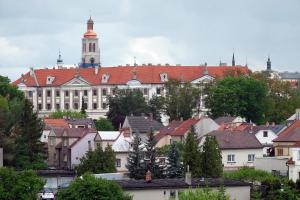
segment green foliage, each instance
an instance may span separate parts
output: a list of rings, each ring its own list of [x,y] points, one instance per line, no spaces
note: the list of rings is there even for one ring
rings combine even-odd
[[[100,178],[96,178],[93,176],[89,174],[84,174],[81,178],[77,178],[71,183],[69,187],[65,189],[59,190],[57,196],[56,200],[89,200],[93,199],[102,200],[130,200],[133,198],[128,195],[124,193],[120,186],[116,183],[112,181],[106,180]]]
[[[192,172],[192,176],[195,177],[200,177],[202,176],[201,163],[201,154],[198,148],[197,138],[193,127],[191,127],[191,129],[188,134],[185,140],[183,154],[183,162],[185,169],[186,171],[188,165],[191,172]]]
[[[132,146],[132,150],[130,151],[128,156],[126,168],[128,169],[129,175],[130,178],[139,179],[145,179],[146,169],[144,161],[144,154],[141,145],[142,145],[140,137],[139,137],[137,133],[134,137],[134,140]]]
[[[84,116],[88,115],[86,113],[86,108],[87,110],[85,103],[84,98],[82,95],[81,104],[81,109],[80,113]]]
[[[191,118],[197,108],[199,102],[200,96],[201,91],[199,87],[195,87],[193,86],[188,82],[182,83],[179,81],[174,79],[170,79],[165,85],[166,91],[167,91],[164,100],[164,110],[166,114],[170,117],[170,120],[173,120],[182,118],[185,120]]]
[[[42,135],[43,125],[41,119],[38,118],[36,113],[33,112],[32,108],[32,104],[26,99],[24,104],[24,108],[21,119],[18,124],[16,132],[17,132],[16,145],[16,167],[22,169],[42,169],[48,167],[44,161],[46,157],[44,150],[43,145],[40,139]]]
[[[112,125],[111,121],[105,118],[99,118],[99,119],[95,121],[95,126],[98,131],[113,131],[114,129],[113,125]]]
[[[179,178],[183,177],[183,173],[184,171],[183,166],[181,163],[181,157],[179,151],[177,147],[176,142],[173,142],[170,147],[171,147],[168,153],[168,164],[166,170],[166,176],[169,178]]]
[[[210,189],[206,188],[205,189],[187,190],[179,194],[179,200],[228,200],[230,199],[229,196],[223,194],[225,193],[218,191],[214,191]]]
[[[100,144],[94,151],[88,151],[85,155],[85,156],[80,159],[80,164],[74,169],[76,170],[78,174],[82,174],[86,172],[96,173],[111,173],[116,172],[115,163],[116,159],[115,154],[112,149],[110,145],[107,146],[103,152],[103,149]]]
[[[109,96],[108,100],[109,104],[109,110],[107,114],[108,119],[110,120],[115,128],[116,129],[118,129],[120,125],[124,122],[125,117],[131,114],[136,115],[134,116],[139,116],[143,113],[145,114],[149,114],[149,107],[146,102],[141,91],[139,90],[135,90],[127,89],[121,90],[115,89],[115,95],[113,96]]]
[[[253,200],[261,200],[261,195],[259,189],[253,188],[252,187],[250,194],[250,199]]]
[[[258,170],[253,168],[246,167],[242,167],[242,168],[236,171],[226,172],[223,173],[223,177],[230,179],[247,181],[254,182],[254,181],[258,181],[260,182],[267,179],[270,180],[276,179],[275,178],[272,174],[262,170]]]
[[[221,177],[223,172],[222,158],[220,149],[219,148],[218,144],[215,137],[213,136],[206,136],[205,139],[202,150],[201,159],[202,172],[205,177]]]
[[[32,199],[36,199],[37,195],[37,194],[43,187],[45,183],[46,182],[39,177],[32,171],[23,171],[17,172],[11,168],[7,168],[3,167],[1,168],[0,169],[0,199],[3,200],[11,200],[22,199],[27,200]]]
[[[148,106],[149,104],[149,112],[153,115],[153,119],[154,119],[160,122],[161,120],[161,113],[163,112],[164,102],[164,98],[161,96],[153,96],[149,101]]]
[[[167,156],[171,148],[171,145],[164,145],[164,146],[157,148],[158,155],[163,156]],[[181,161],[182,159],[183,152],[184,148],[184,143],[180,142],[176,142],[175,145],[176,143],[176,147],[179,152],[180,158]]]
[[[57,119],[61,119],[65,117],[67,117],[73,119],[82,119],[87,117],[86,113],[84,113],[73,111],[63,111],[60,110],[50,113],[49,118]]]
[[[216,82],[216,84],[209,89],[207,98],[205,99],[207,108],[211,109],[209,115],[213,118],[230,115],[231,116],[238,116],[245,117],[248,121],[252,121],[256,123],[262,123],[264,120],[263,115],[266,104],[267,98],[267,86],[264,82],[258,81],[250,77],[233,77],[229,76],[224,78],[225,79]]]

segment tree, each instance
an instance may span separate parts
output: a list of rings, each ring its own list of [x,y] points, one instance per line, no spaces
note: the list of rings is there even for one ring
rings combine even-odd
[[[56,119],[61,119],[65,117],[73,119],[82,119],[87,117],[87,115],[80,112],[72,111],[61,111],[60,110],[50,113],[49,118]]]
[[[95,126],[98,131],[113,131],[114,129],[113,125],[112,125],[111,121],[105,118],[100,118],[97,120],[95,120]]]
[[[146,167],[145,171],[148,171],[148,169],[151,173],[153,178],[162,178],[163,169],[159,165],[159,163],[157,157],[157,150],[155,146],[156,145],[156,141],[154,137],[154,132],[153,134],[152,128],[149,133],[148,138],[145,144],[145,148],[146,150],[144,159],[146,164],[145,167]]]
[[[169,178],[181,178],[183,175],[184,170],[180,160],[181,156],[180,157],[179,151],[175,142],[174,141],[171,145],[170,149],[168,153],[168,164],[166,170],[166,176]]]
[[[69,187],[65,189],[59,190],[57,196],[56,200],[91,200],[89,199],[106,200],[110,199],[113,200],[130,200],[133,198],[127,194],[125,194],[121,188],[116,182],[94,177],[90,174],[85,174],[81,177],[76,178],[72,183],[71,183]]]
[[[195,177],[200,177],[202,176],[201,165],[201,154],[198,148],[197,138],[194,129],[194,127],[192,126],[185,140],[183,154],[183,163],[186,171],[188,166],[192,173],[192,176]]]
[[[96,149],[93,151],[88,151],[85,155],[85,156],[80,159],[80,163],[75,169],[78,175],[79,174],[84,174],[85,172],[98,173],[109,173],[116,172],[115,163],[116,158],[114,153],[110,145],[107,146],[104,152],[101,145],[98,145]]]
[[[128,156],[126,168],[128,169],[129,175],[130,178],[139,179],[143,179],[145,178],[146,170],[144,160],[144,155],[142,147],[141,138],[140,138],[137,133],[134,137],[134,140],[132,146],[132,150],[130,151]]]
[[[209,89],[208,95],[205,99],[206,106],[210,110],[209,114],[212,118],[216,118],[222,116],[238,116],[245,117],[248,121],[252,121],[256,123],[262,123],[264,119],[263,120],[263,115],[266,103],[267,91],[267,87],[265,83],[256,80],[250,77],[233,77],[229,76],[224,78],[224,79],[216,82],[216,84]]]
[[[157,121],[161,122],[161,113],[163,112],[164,102],[164,98],[161,96],[153,96],[149,101],[148,105],[149,105],[150,114],[152,114],[154,120],[155,119]]]
[[[201,91],[199,87],[192,86],[189,82],[182,83],[177,80],[173,79],[171,79],[165,84],[166,90],[166,94],[164,100],[164,111],[170,118],[170,120],[180,120],[178,119],[182,118],[185,120],[191,118],[197,108],[198,104],[199,104]]]
[[[109,110],[107,114],[108,119],[111,121],[115,129],[118,129],[122,123],[123,123],[126,116],[132,114],[138,116],[142,114],[142,113],[147,114],[149,114],[149,107],[146,102],[141,91],[139,90],[131,90],[129,89],[119,90],[115,89],[115,95],[111,96],[110,95],[108,99],[109,105]]]
[[[42,135],[43,125],[41,119],[38,118],[36,113],[33,112],[32,104],[29,100],[25,99],[24,102],[24,109],[22,113],[22,117],[19,123],[17,128],[16,147],[17,150],[16,155],[16,167],[23,169],[37,169],[46,168],[47,166],[44,160],[46,157],[44,150],[43,145],[40,139]]]
[[[83,115],[86,115],[86,106],[83,95],[81,101],[81,109],[80,113]]]
[[[46,182],[39,177],[38,178],[37,174],[30,170],[28,172],[27,170],[18,172],[11,168],[7,168],[4,167],[0,168],[0,199],[8,200],[21,199],[36,199],[37,195],[37,194],[43,187],[45,183]]]
[[[202,172],[205,177],[221,177],[223,172],[222,158],[220,149],[219,148],[218,144],[215,137],[213,136],[206,136],[205,139],[205,141],[203,145],[201,157],[201,162]]]
[[[179,200],[228,200],[230,199],[229,196],[225,195],[218,191],[214,191],[210,189],[206,188],[205,189],[187,190],[179,194]]]

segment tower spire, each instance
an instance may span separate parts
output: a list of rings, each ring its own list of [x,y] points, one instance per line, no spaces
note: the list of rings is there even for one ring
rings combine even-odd
[[[63,59],[62,58],[60,48],[59,50],[59,55],[57,61],[57,65],[59,69],[61,69],[63,65]]]
[[[270,56],[268,56],[267,65],[267,71],[271,71],[272,70],[271,67],[271,63]]]
[[[232,62],[232,66],[235,66],[235,56],[233,51]]]

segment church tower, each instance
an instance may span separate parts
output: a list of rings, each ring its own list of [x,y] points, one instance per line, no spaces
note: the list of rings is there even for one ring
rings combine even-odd
[[[270,57],[268,57],[267,64],[267,71],[272,71],[271,66],[271,62]]]
[[[82,39],[82,60],[80,66],[81,67],[85,68],[90,67],[100,66],[100,50],[98,45],[98,41],[97,34],[93,31],[93,27],[94,23],[92,19],[90,18],[87,22],[87,31],[84,35]]]

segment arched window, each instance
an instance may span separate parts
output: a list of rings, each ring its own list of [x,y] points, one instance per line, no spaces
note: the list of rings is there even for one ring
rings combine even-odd
[[[86,52],[86,43],[83,43],[82,48],[83,48],[83,52]]]
[[[89,52],[92,52],[92,43],[89,43]]]
[[[94,58],[91,58],[90,60],[91,64],[94,64]]]
[[[95,52],[95,43],[93,43],[93,52]]]

